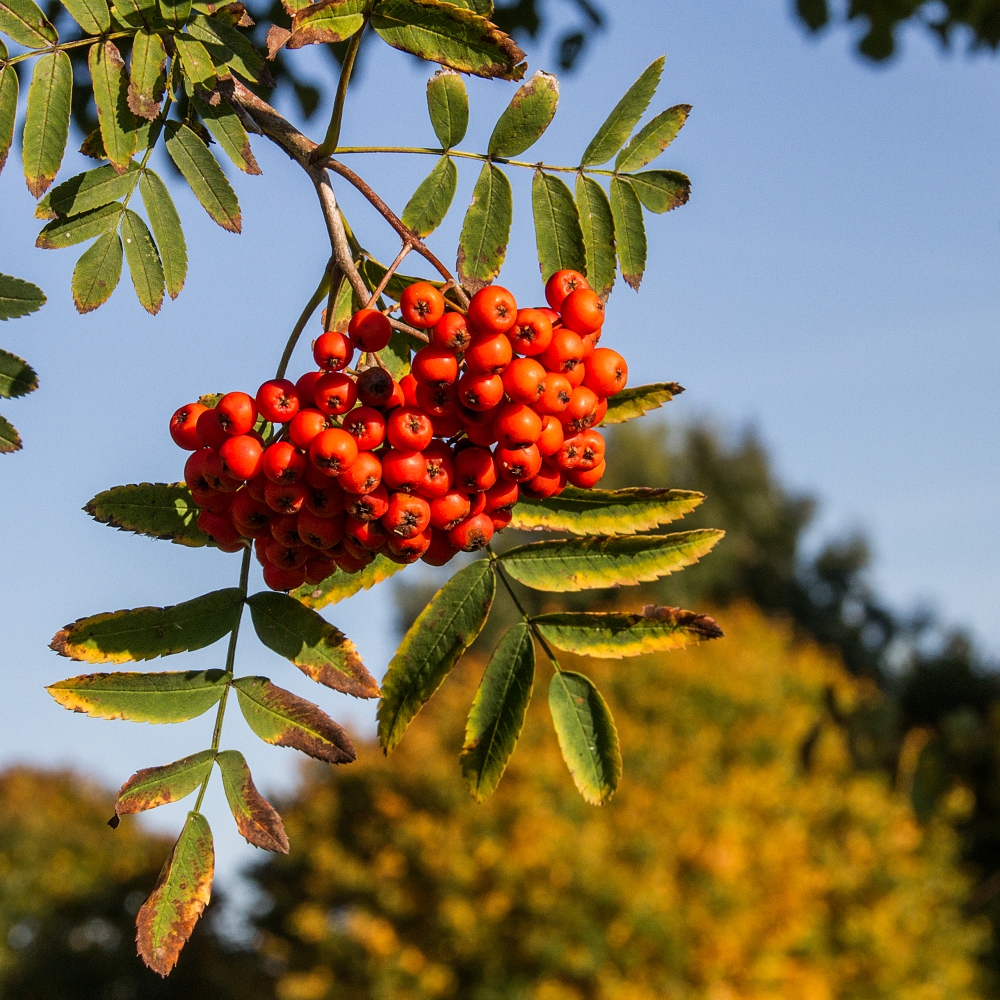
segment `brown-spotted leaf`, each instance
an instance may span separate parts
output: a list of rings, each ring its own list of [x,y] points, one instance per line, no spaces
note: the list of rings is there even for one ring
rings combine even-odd
[[[287,40],[287,48],[294,49],[313,44],[342,42],[362,28],[367,9],[371,7],[371,0],[321,0],[294,12],[291,35]]]
[[[137,951],[147,966],[165,978],[173,968],[182,950],[210,899],[214,870],[214,844],[209,824],[202,814],[191,812],[169,858],[162,869],[155,888],[140,910],[137,919]]]
[[[292,33],[291,31],[278,25],[272,25],[267,34],[266,39],[266,44],[268,52],[268,60],[274,60],[279,52],[285,45],[291,37]]]
[[[115,820],[122,815],[139,813],[184,798],[201,785],[210,773],[215,757],[215,751],[210,749],[186,757],[167,765],[141,769],[129,778],[119,791],[115,805]],[[118,822],[112,821],[114,827]]]
[[[251,844],[269,851],[286,854],[289,850],[289,842],[280,815],[260,794],[254,784],[250,770],[242,753],[234,750],[227,750],[218,754],[216,758],[221,771],[225,793],[240,834]]]

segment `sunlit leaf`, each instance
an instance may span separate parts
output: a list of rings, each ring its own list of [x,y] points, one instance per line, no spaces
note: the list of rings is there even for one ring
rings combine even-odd
[[[597,181],[580,173],[576,182],[576,196],[581,232],[584,241],[586,263],[584,272],[591,287],[605,300],[610,293],[616,280],[617,262],[614,222],[608,197],[603,188]]]
[[[677,105],[659,114],[643,127],[619,153],[615,165],[616,171],[629,172],[639,170],[658,156],[674,139],[684,124],[691,109],[691,105]]]
[[[111,27],[111,19],[108,4],[103,0],[62,0],[63,5],[77,23],[89,35],[99,35],[108,32]]]
[[[155,119],[159,113],[165,85],[165,74],[166,52],[160,35],[143,28],[134,36],[130,67],[130,80],[127,96],[129,107],[135,115],[151,121]]]
[[[662,535],[645,535],[577,538],[568,540],[550,540],[531,543],[507,551],[500,558],[506,571],[515,579],[533,589],[552,592],[565,592],[635,585],[642,582],[651,582],[695,563],[715,546],[725,533],[718,530],[703,529]]]
[[[125,173],[120,173],[109,165],[96,168],[74,176],[56,186],[38,202],[35,211],[35,218],[53,220],[60,216],[65,217],[78,216],[110,204],[129,195],[136,184],[139,165],[131,160]]]
[[[378,708],[378,735],[386,754],[398,744],[410,722],[443,681],[460,657],[480,632],[487,618],[495,592],[495,575],[488,560],[479,559],[457,572],[434,596],[404,636],[383,680],[382,698]]]
[[[243,755],[237,750],[227,750],[218,754],[216,758],[222,777],[225,793],[240,834],[252,845],[274,852],[288,854],[289,844],[281,818],[275,809],[263,797],[255,787],[250,770]]]
[[[661,56],[646,68],[612,111],[588,146],[581,160],[581,166],[597,166],[610,160],[624,144],[644,114],[658,86],[665,58]]]
[[[295,12],[292,24],[292,33],[286,44],[289,49],[295,49],[312,44],[342,42],[362,28],[365,15],[372,6],[372,0],[320,0],[320,2],[305,6]]]
[[[234,164],[245,173],[257,176],[262,172],[251,150],[249,137],[241,121],[229,105],[221,100],[215,107],[197,99],[193,99],[193,103],[206,127]]]
[[[559,84],[555,76],[539,70],[519,88],[495,125],[488,144],[488,155],[506,158],[516,157],[532,146],[542,135],[555,115],[559,99]]]
[[[214,56],[223,59],[228,69],[249,81],[266,85],[273,83],[266,68],[263,56],[254,47],[250,40],[234,27],[224,22],[217,17],[207,17],[203,14],[196,13],[188,26],[188,32],[205,44],[206,48]]]
[[[446,149],[456,146],[464,137],[468,128],[469,112],[468,97],[464,81],[458,73],[448,69],[439,69],[427,82],[427,101],[429,116],[436,135],[442,146]]]
[[[199,787],[210,774],[214,763],[216,752],[210,749],[186,757],[167,765],[139,769],[121,788],[115,801],[115,812],[116,818],[122,815],[134,814],[182,799]]]
[[[84,506],[84,511],[98,521],[116,528],[193,547],[203,546],[210,540],[197,526],[198,508],[194,503],[188,487],[184,484],[159,484],[141,483],[114,487],[97,495]]]
[[[58,41],[58,35],[54,27],[33,0],[0,0],[0,32],[27,48],[43,48]]]
[[[144,206],[158,247],[163,268],[167,291],[175,299],[183,287],[186,277],[188,262],[186,246],[180,219],[167,187],[160,177],[147,167],[139,181],[139,188]]]
[[[192,6],[191,0],[157,0],[160,13],[165,23],[178,30],[186,24],[191,14]]]
[[[24,360],[13,354],[4,350],[0,350],[0,397],[9,398],[15,398],[34,391],[38,386],[38,378],[36,373]]]
[[[242,223],[238,199],[217,161],[206,145],[187,124],[168,121],[165,126],[167,151],[206,211],[224,229],[238,234],[241,230]]]
[[[652,170],[629,175],[629,181],[640,201],[648,210],[657,214],[662,214],[684,204],[689,200],[691,185],[688,176],[676,171]]]
[[[74,269],[71,285],[76,309],[82,314],[92,311],[104,303],[114,291],[121,277],[123,258],[123,246],[117,231],[111,230],[100,237],[80,257]]]
[[[580,221],[572,193],[562,180],[539,170],[535,172],[532,184],[532,205],[539,264],[543,283],[549,280],[552,274],[562,269],[582,271],[586,268],[586,258]]]
[[[306,606],[316,610],[342,601],[387,579],[404,568],[380,554],[372,562],[357,573],[349,574],[339,571],[333,574],[319,584],[315,585],[307,584],[291,592],[291,596]]]
[[[533,686],[535,662],[533,638],[527,624],[521,622],[509,629],[499,643],[489,661],[474,699],[466,725],[465,740],[461,756],[462,770],[471,793],[479,801],[485,800],[496,788],[513,751],[523,726]]]
[[[512,195],[509,181],[504,171],[490,163],[485,163],[475,186],[471,203],[465,217],[459,243],[457,262],[457,272],[463,286],[474,292],[491,283],[499,273],[506,255],[512,220]]]
[[[4,418],[0,415],[0,454],[15,452],[22,449],[22,441],[16,429]]]
[[[19,92],[19,82],[15,66],[5,64],[0,69],[0,173],[2,171],[7,159],[12,144],[17,111]]]
[[[203,43],[188,35],[182,34],[173,36],[183,73],[190,87],[192,93],[199,88],[208,91],[214,89],[217,78],[214,64]]]
[[[59,249],[80,243],[101,235],[115,228],[120,218],[123,206],[117,201],[86,212],[66,218],[59,217],[44,226],[36,240],[36,247],[44,249]]]
[[[164,274],[158,251],[143,219],[130,209],[126,209],[123,214],[121,232],[126,257],[137,296],[144,309],[155,316],[162,304],[164,292]]]
[[[36,60],[28,93],[22,144],[22,164],[28,189],[37,199],[47,190],[57,174],[62,161],[68,137],[73,79],[72,65],[69,57],[64,51],[49,51]]]
[[[105,151],[113,167],[121,174],[127,169],[137,148],[136,122],[128,101],[129,82],[124,62],[113,41],[106,39],[90,47],[88,62],[93,83],[98,118]]]
[[[600,426],[621,423],[641,416],[647,412],[658,408],[685,390],[677,383],[669,383],[658,383],[628,388],[620,391],[608,399],[608,408]]]
[[[405,207],[401,217],[403,224],[419,237],[426,237],[440,225],[450,208],[458,182],[458,170],[449,156],[443,155],[431,172],[421,183]]]
[[[635,191],[629,182],[619,177],[614,177],[611,182],[611,196],[610,203],[615,226],[616,244],[620,268],[624,279],[634,290],[638,290],[645,269],[647,249],[646,235],[641,205]]]
[[[7,320],[21,317],[34,312],[41,308],[46,302],[46,297],[40,288],[30,282],[0,273],[0,320]]]
[[[100,614],[78,620],[58,632],[49,646],[60,654],[78,660],[93,663],[140,661],[184,651],[200,649],[217,641],[233,629],[239,619],[243,603],[243,593],[237,588],[228,588],[209,593],[180,604],[163,608],[149,607]]]

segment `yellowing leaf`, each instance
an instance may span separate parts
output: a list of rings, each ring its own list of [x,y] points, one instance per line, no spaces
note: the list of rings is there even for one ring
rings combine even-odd
[[[186,757],[167,765],[140,769],[120,789],[115,804],[115,816],[134,814],[182,799],[199,787],[210,774],[216,755],[214,750],[209,749]]]
[[[221,772],[225,793],[240,834],[252,845],[274,852],[288,854],[289,844],[281,818],[275,809],[260,794],[255,786],[248,766],[243,755],[239,751],[227,750],[218,754],[216,758]]]

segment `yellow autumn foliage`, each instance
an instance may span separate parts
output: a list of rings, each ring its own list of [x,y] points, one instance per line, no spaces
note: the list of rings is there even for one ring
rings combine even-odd
[[[549,667],[540,658],[534,698],[518,748],[496,794],[481,807],[468,798],[457,763],[466,713],[484,664],[468,656],[412,726],[388,762],[374,745],[361,746],[360,762],[348,768],[308,770],[300,793],[282,809],[293,846],[291,857],[271,859],[255,875],[276,905],[260,922],[280,1000],[419,1000],[442,997],[482,1000],[960,1000],[977,996],[975,956],[986,944],[986,928],[960,910],[968,883],[955,865],[956,837],[941,819],[924,828],[882,775],[857,771],[828,706],[844,707],[863,694],[831,655],[793,640],[790,631],[744,606],[719,615],[728,638],[681,652],[616,662],[574,661],[606,694],[618,724],[625,774],[618,795],[602,810],[582,803],[561,760],[544,697]]]

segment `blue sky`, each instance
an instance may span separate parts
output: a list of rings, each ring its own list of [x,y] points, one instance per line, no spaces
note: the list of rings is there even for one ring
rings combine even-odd
[[[950,623],[968,625],[985,650],[999,655],[1000,419],[993,395],[998,366],[1000,206],[1000,66],[990,57],[943,56],[916,32],[904,36],[900,60],[879,69],[856,60],[847,30],[807,40],[782,2],[732,4],[711,0],[617,1],[578,74],[564,78],[560,114],[529,158],[572,164],[617,98],[648,63],[665,51],[666,67],[651,113],[678,102],[695,106],[690,120],[661,163],[693,177],[693,200],[674,214],[649,218],[650,265],[639,295],[619,284],[611,299],[606,339],[629,356],[633,383],[676,378],[689,390],[669,408],[672,421],[708,416],[730,430],[756,426],[786,483],[819,496],[822,509],[812,539],[861,528],[873,543],[875,585],[899,610],[927,604]],[[179,183],[175,195],[186,229],[192,268],[183,294],[153,319],[140,310],[126,278],[107,307],[81,319],[72,307],[68,283],[77,252],[31,249],[38,228],[15,154],[0,179],[0,270],[37,281],[50,297],[40,314],[0,327],[0,344],[30,360],[41,374],[40,392],[2,407],[25,437],[26,451],[0,461],[7,585],[0,637],[7,710],[0,759],[76,764],[117,785],[138,767],[165,762],[208,745],[211,717],[171,728],[104,723],[63,712],[46,697],[42,685],[79,671],[45,647],[56,629],[82,615],[125,607],[172,603],[236,582],[239,558],[139,539],[93,523],[79,509],[94,493],[117,483],[179,479],[184,458],[165,433],[171,411],[203,392],[254,388],[272,372],[289,328],[315,285],[329,249],[308,181],[282,154],[255,138],[263,178],[232,174],[243,207],[244,234],[236,237],[216,227]],[[371,47],[345,114],[344,143],[433,143],[422,94],[428,67],[380,45]],[[355,640],[376,676],[384,670],[394,644],[391,592],[384,587],[327,612]],[[247,622],[239,653],[240,671],[264,673],[361,726],[371,709],[316,689],[257,643]],[[515,237],[502,278],[521,298],[541,298],[528,201],[529,171],[515,175]],[[400,209],[434,160],[416,157],[352,157],[350,162]],[[294,773],[294,753],[257,744],[236,712],[228,714],[224,743],[244,749],[263,788],[287,785]],[[471,80],[472,124],[464,149],[481,149],[514,86]],[[338,183],[348,215],[367,246],[391,260],[396,241],[365,204]],[[464,163],[454,211],[431,245],[450,262],[477,165]],[[224,846],[224,871],[253,854],[233,833],[217,786],[208,813]],[[171,668],[220,666],[225,648],[218,646],[162,664]],[[553,69],[550,47],[529,49],[532,68]],[[305,49],[293,57],[317,75],[327,63]],[[180,811],[168,806],[155,821],[176,829]],[[68,157],[62,177],[87,167],[82,158]],[[549,0],[557,19],[569,15],[569,5]],[[304,371],[307,351],[299,350],[291,371]],[[308,130],[322,134],[322,113]]]

